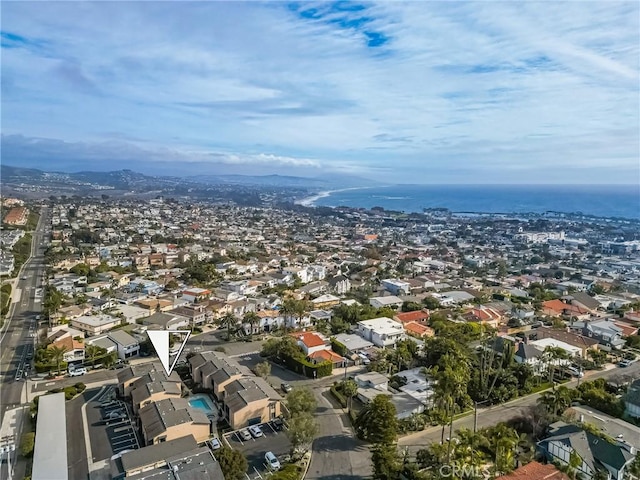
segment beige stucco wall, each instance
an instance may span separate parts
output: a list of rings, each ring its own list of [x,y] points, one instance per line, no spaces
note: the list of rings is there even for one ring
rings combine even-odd
[[[160,442],[160,438],[166,435],[165,442],[189,435],[193,435],[197,443],[205,442],[210,436],[210,425],[185,423],[186,424],[177,425],[169,428],[162,434],[152,439],[145,439],[149,445],[150,441],[155,444]],[[145,436],[146,438],[146,431]]]
[[[275,400],[263,399],[252,403],[241,409],[235,412],[229,412],[230,417],[229,420],[230,426],[234,429],[242,428],[247,426],[249,420],[259,416],[261,417],[261,422],[266,422],[272,419],[270,416],[270,409],[269,405],[274,402],[275,408],[274,418],[281,414],[281,406],[280,401]]]

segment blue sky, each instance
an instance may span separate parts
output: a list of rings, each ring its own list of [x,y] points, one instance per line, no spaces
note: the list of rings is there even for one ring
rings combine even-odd
[[[2,161],[7,164],[72,171],[129,168],[147,173],[182,174],[214,173],[317,175],[352,175],[402,183],[632,183],[640,182],[640,14],[638,2],[382,2],[378,3],[252,2],[24,2],[2,2]]]

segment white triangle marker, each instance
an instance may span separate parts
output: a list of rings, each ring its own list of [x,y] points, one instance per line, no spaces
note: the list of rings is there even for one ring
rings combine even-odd
[[[171,375],[176,363],[190,336],[191,332],[190,330],[180,331],[150,330],[146,332],[153,345],[165,371],[167,376]],[[173,361],[170,366],[169,340],[171,334],[186,334],[186,335]]]

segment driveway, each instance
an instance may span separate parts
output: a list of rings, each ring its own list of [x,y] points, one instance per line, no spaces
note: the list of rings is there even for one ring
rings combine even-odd
[[[313,454],[311,458],[311,463],[305,479],[342,480],[353,480],[371,477],[371,456],[368,444],[355,438],[347,415],[343,410],[333,403],[329,391],[323,388],[315,388],[314,392],[318,402],[318,408],[315,415],[319,426],[319,433],[312,447]]]
[[[274,430],[269,423],[259,424],[264,436],[247,440],[242,440],[237,431],[231,432],[224,435],[224,440],[230,447],[243,453],[247,459],[248,463],[248,467],[247,478],[253,479],[265,477],[268,470],[265,463],[265,454],[269,451],[273,452],[282,464],[284,458],[290,453],[291,445],[285,430],[279,431]]]

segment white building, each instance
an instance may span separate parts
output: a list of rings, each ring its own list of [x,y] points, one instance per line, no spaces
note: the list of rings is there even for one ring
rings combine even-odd
[[[402,323],[396,321],[386,317],[377,318],[358,322],[357,326],[358,328],[357,333],[365,339],[371,342],[378,347],[393,347],[399,341],[406,338],[405,332]]]
[[[394,295],[410,295],[411,285],[407,282],[396,279],[385,279],[381,281],[381,285],[388,291]]]

